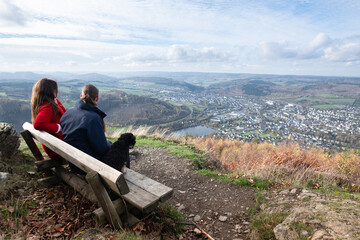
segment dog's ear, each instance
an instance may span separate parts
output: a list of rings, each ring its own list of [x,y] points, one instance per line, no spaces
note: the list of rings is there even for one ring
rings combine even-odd
[[[128,133],[127,138],[128,146],[129,144],[129,149],[135,148],[134,147],[134,146],[136,142],[135,140],[136,138],[132,133]]]

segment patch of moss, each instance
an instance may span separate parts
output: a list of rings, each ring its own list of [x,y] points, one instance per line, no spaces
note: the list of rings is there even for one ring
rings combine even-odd
[[[250,216],[255,216],[256,213],[260,210],[260,206],[265,203],[265,198],[261,192],[257,192],[255,195],[256,204],[255,205],[252,209],[251,207],[248,212]]]
[[[269,181],[258,178],[252,178],[238,177],[234,177],[233,174],[226,174],[211,170],[207,169],[201,169],[197,171],[197,172],[204,176],[211,178],[218,179],[236,184],[240,186],[251,187],[255,187],[261,189],[268,189],[270,183]]]
[[[275,236],[273,229],[279,224],[283,222],[289,214],[288,212],[278,212],[280,213],[264,214],[260,214],[255,216],[251,219],[251,223],[250,227],[252,231],[257,233],[258,236],[261,236],[261,239],[276,239]]]
[[[156,211],[157,219],[162,220],[160,221],[164,224],[164,228],[163,231],[167,232],[171,232],[175,234],[178,234],[184,231],[184,225],[178,224],[173,224],[176,222],[183,222],[186,220],[186,216],[175,208],[174,207],[174,206],[169,203],[161,203]]]
[[[292,223],[291,228],[295,230],[300,236],[301,231],[305,231],[309,233],[309,235],[311,235],[314,229],[313,227],[308,225],[304,223],[299,222],[297,223]],[[305,239],[307,239],[306,237]]]
[[[322,222],[326,221],[325,220],[323,216],[319,213],[318,213],[312,217],[314,218],[312,219],[317,219],[321,221]]]

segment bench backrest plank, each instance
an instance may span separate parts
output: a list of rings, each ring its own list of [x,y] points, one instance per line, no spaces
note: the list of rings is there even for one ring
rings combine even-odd
[[[65,159],[73,163],[85,172],[96,171],[100,174],[110,188],[120,195],[120,191],[118,187],[122,188],[125,182],[126,189],[121,190],[121,197],[133,206],[145,213],[148,213],[155,209],[160,201],[164,201],[170,198],[173,193],[173,189],[132,170],[127,168],[127,174],[123,174],[107,165],[53,136],[45,132],[36,130],[33,127],[30,123],[24,123],[23,128],[31,133],[32,137],[36,139],[52,150],[60,155]],[[117,184],[112,183],[114,180]],[[120,179],[123,182],[119,182]]]
[[[65,159],[69,161],[78,167],[82,170],[86,172],[94,171],[101,175],[105,182],[113,191],[119,195],[125,194],[129,192],[129,188],[122,173],[113,168],[90,156],[74,147],[55,137],[45,132],[36,130],[30,123],[26,122],[22,125],[24,129],[29,131],[33,136],[36,139],[53,151],[57,153]]]

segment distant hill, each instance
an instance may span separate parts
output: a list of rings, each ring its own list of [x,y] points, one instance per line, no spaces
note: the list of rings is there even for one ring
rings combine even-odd
[[[90,74],[85,74],[77,75],[76,78],[79,79],[87,81],[118,81],[118,78],[112,77],[106,75],[95,73],[88,73]]]
[[[103,94],[99,103],[99,108],[103,110],[107,114],[106,121],[110,123],[118,123],[123,126],[134,125],[151,125],[167,123],[181,119],[189,115],[191,111],[186,107],[175,106],[157,99],[142,96],[132,95],[128,95],[121,91],[111,91]]]
[[[4,97],[0,97],[0,122],[4,122],[13,124],[19,133],[22,129],[22,124],[26,121],[31,122],[31,111],[30,104],[31,103],[18,100],[11,99]]]
[[[248,83],[248,84],[243,85],[242,88],[244,94],[256,96],[266,96],[271,94],[271,90],[270,89],[267,85],[259,84]]]
[[[255,96],[266,96],[271,94],[271,87],[276,86],[276,84],[268,80],[266,81],[258,79],[250,78],[252,79],[237,79],[211,85],[206,89],[210,91],[215,91],[220,93],[232,95],[238,95],[243,94]]]
[[[140,83],[143,82],[149,82],[169,87],[177,87],[182,88],[186,90],[194,92],[202,91],[206,88],[203,88],[203,87],[191,84],[184,81],[179,80],[175,80],[171,78],[153,77],[134,77],[130,78],[121,79],[121,81],[132,80],[133,80]]]
[[[0,96],[7,97],[19,100],[30,100],[31,95],[34,82],[26,81],[3,80],[5,81],[0,83]]]
[[[264,85],[274,86],[277,85],[272,82],[260,80],[252,80],[247,83],[253,84]]]
[[[31,72],[17,72],[13,73],[5,72],[0,72],[0,82],[9,81],[7,80],[18,81],[36,81],[44,77],[44,75],[38,74]]]
[[[44,73],[22,72],[16,72],[12,73],[8,72],[0,72],[0,82],[7,80],[31,81],[33,82],[45,77],[55,79],[59,81],[67,81],[73,79],[80,79],[86,81],[116,81],[119,79],[118,78],[96,73],[78,74],[62,72]]]
[[[128,95],[121,91],[113,91],[102,94],[101,99],[99,102],[99,108],[107,114],[106,122],[124,126],[135,125],[156,125],[163,124],[181,119],[189,115],[190,111],[187,107],[175,106],[157,99],[142,96]],[[7,97],[0,97],[0,121],[10,123],[14,125],[18,131],[22,131],[22,124],[26,121],[31,122],[31,115],[30,102],[21,100],[11,99]]]

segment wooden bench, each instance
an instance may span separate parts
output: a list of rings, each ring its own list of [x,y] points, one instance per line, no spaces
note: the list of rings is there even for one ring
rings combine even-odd
[[[121,213],[126,216],[122,218],[132,224],[131,219],[135,221],[137,220],[128,210],[134,208],[144,214],[148,214],[158,206],[159,202],[163,202],[169,199],[173,193],[173,189],[130,169],[124,174],[94,158],[46,132],[35,130],[31,123],[25,122],[21,133],[24,139],[37,161],[35,163],[38,170],[46,170],[51,169],[56,175],[74,188],[91,201],[97,201],[101,208],[94,211],[93,216],[98,224],[104,224],[105,218],[116,228],[122,227],[122,221],[118,218]],[[82,170],[87,173],[86,178],[87,182],[77,175],[66,170],[62,165],[66,164],[66,161],[45,159],[35,143],[34,139],[43,144],[66,160],[77,166]],[[106,189],[109,188],[120,198],[114,201],[111,201]]]

